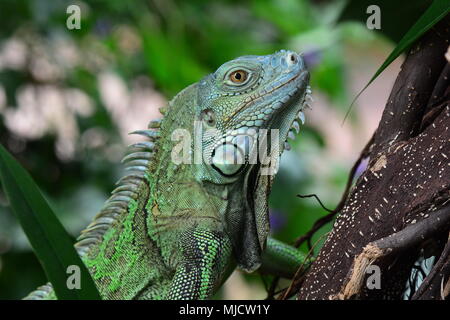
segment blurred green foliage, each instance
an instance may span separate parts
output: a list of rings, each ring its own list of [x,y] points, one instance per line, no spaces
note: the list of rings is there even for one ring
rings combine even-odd
[[[320,92],[343,114],[351,98],[347,88],[344,46],[350,44],[369,46],[380,41],[375,35],[358,24],[334,24],[344,6],[344,1],[268,0],[177,1],[173,0],[131,1],[116,0],[62,1],[3,0],[0,5],[0,83],[5,102],[0,109],[0,143],[7,147],[30,173],[49,199],[54,210],[74,238],[100,208],[122,171],[117,156],[125,151],[118,124],[107,108],[100,92],[98,74],[106,70],[116,73],[128,87],[143,75],[150,78],[155,89],[169,99],[180,90],[211,72],[228,60],[246,54],[268,54],[280,49],[289,49],[304,52],[310,66],[313,91]],[[321,187],[328,191],[321,197],[327,207],[333,208],[340,197],[351,163],[335,163],[330,159],[330,173],[318,181],[321,172],[311,172],[311,158],[323,153],[329,146],[319,129],[306,125],[299,139],[292,143],[294,151],[285,155],[271,196],[272,224],[276,237],[289,242],[309,230],[314,221],[327,213],[313,200],[296,198],[297,194],[321,193]],[[8,110],[15,110],[20,103],[18,92],[26,86],[44,86],[50,84],[60,89],[76,88],[92,100],[93,110],[88,116],[75,115],[76,127],[79,133],[75,141],[75,152],[69,157],[61,156],[58,147],[58,133],[52,128],[37,137],[23,136],[11,129],[12,124],[5,121]],[[35,287],[45,282],[45,278],[18,225],[10,213],[4,196],[0,194],[0,299],[21,298]],[[12,39],[19,39],[26,48],[25,60],[21,66],[1,65],[1,52]],[[71,3],[81,6],[82,18],[80,30],[67,30],[66,25],[66,9]],[[42,54],[61,71],[54,77],[39,76],[43,69],[35,68],[34,60]],[[69,64],[59,54],[61,46],[76,47],[75,54],[81,61]],[[83,139],[93,127],[102,133],[103,141],[93,146],[86,146]],[[314,237],[313,242],[318,241],[331,226],[326,226]],[[252,276],[248,281],[260,281],[258,277]]]

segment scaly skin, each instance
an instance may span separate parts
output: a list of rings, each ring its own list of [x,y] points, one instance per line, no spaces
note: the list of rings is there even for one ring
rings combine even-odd
[[[298,117],[303,120],[302,110],[308,91],[309,75],[300,56],[293,52],[281,51],[267,56],[244,56],[226,63],[215,72],[180,92],[163,111],[163,120],[150,122],[150,130],[135,132],[147,137],[149,141],[133,145],[129,155],[123,159],[131,173],[119,181],[119,185],[96,218],[79,237],[76,247],[83,261],[88,266],[103,299],[206,299],[211,297],[236,266],[248,272],[256,271],[266,261],[266,270],[291,277],[303,258],[299,251],[272,239],[267,240],[269,230],[268,201],[273,175],[261,174],[266,165],[251,158],[263,136],[261,129],[279,129],[279,140],[269,140],[269,146],[281,146],[269,165],[275,165],[285,146],[285,141],[299,126]],[[200,145],[204,161],[193,161],[192,153],[186,153],[191,163],[180,163],[174,159],[181,154],[183,145],[195,152]],[[56,298],[50,285],[45,285],[30,294],[27,299],[52,299]],[[216,129],[216,135],[208,136],[207,130]],[[191,140],[180,139],[189,136]]]

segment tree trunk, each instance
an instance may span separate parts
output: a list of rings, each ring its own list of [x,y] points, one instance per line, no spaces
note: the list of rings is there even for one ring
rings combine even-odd
[[[435,265],[412,298],[417,299],[440,299],[449,297],[450,283],[449,229],[450,225],[450,67],[445,57],[450,37],[450,20],[447,16],[419,40],[410,50],[394,85],[377,129],[368,150],[369,162],[367,169],[358,179],[337,218],[332,230],[313,265],[298,291],[298,299],[401,299],[414,264],[420,255],[436,255]],[[365,284],[374,271],[370,264],[380,268],[381,287],[373,288]]]

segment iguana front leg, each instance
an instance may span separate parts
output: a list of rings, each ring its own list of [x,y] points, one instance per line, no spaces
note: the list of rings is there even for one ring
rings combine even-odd
[[[180,242],[180,247],[183,258],[183,260],[177,268],[169,290],[168,299],[184,299],[188,300],[195,299],[207,299],[211,297],[232,271],[229,267],[232,249],[230,241],[226,235],[222,233],[208,231],[196,231],[184,234]],[[262,257],[262,265],[260,271],[288,278],[292,278],[297,270],[305,262],[306,257],[299,249],[272,238],[268,238],[267,245]],[[236,265],[232,262],[232,268]]]
[[[179,241],[182,258],[183,257],[176,270],[167,298],[180,300],[181,299],[189,300],[194,299],[206,299],[210,298],[220,284],[222,280],[226,276],[232,250],[231,243],[227,236],[223,233],[219,232],[203,230],[197,230],[190,232],[185,232]]]

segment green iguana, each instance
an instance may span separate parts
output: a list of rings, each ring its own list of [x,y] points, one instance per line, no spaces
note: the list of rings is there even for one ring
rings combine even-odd
[[[283,150],[289,148],[286,140],[299,131],[299,123],[304,121],[303,109],[310,99],[309,76],[302,57],[294,52],[283,50],[267,56],[243,56],[222,65],[218,70],[180,92],[161,111],[163,119],[150,122],[149,129],[133,132],[148,137],[147,141],[131,145],[129,154],[122,159],[130,173],[118,181],[118,186],[94,220],[80,235],[75,246],[93,277],[103,299],[209,299],[237,266],[248,273],[260,269],[291,277],[305,257],[298,250],[269,237],[268,199],[275,171],[263,174],[263,170],[275,165]],[[56,299],[51,285],[47,284],[30,293],[25,299]],[[267,151],[269,147],[280,146],[273,157],[253,157],[257,152]],[[201,150],[201,161],[194,161],[196,148]],[[188,145],[188,152],[180,147]],[[188,139],[183,134],[191,135],[193,139]]]

